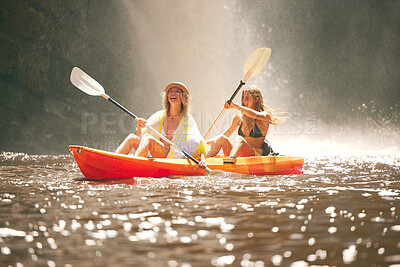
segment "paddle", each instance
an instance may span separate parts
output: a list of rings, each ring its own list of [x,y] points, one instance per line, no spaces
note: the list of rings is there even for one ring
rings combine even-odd
[[[247,60],[244,66],[244,79],[240,81],[239,85],[228,101],[230,104],[238,93],[243,85],[245,84],[248,79],[254,77],[259,74],[264,67],[269,58],[271,54],[271,48],[259,48],[254,50],[250,56]],[[223,108],[219,115],[205,135],[203,139],[206,139],[218,121],[222,116],[225,111],[225,108]]]
[[[71,73],[70,79],[72,84],[82,91],[90,95],[95,96],[101,96],[107,100],[108,100],[130,115],[136,120],[139,118],[134,114],[121,105],[106,94],[104,88],[95,80],[87,74],[77,67],[74,67]],[[179,149],[185,156],[193,161],[199,166],[199,161],[173,143],[168,139],[156,130],[149,125],[145,124],[145,126],[156,134],[162,139],[166,142],[175,147]],[[209,173],[213,172],[207,166],[205,170]]]

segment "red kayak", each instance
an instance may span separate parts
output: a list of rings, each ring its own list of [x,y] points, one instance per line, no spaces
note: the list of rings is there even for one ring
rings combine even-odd
[[[198,168],[197,164],[188,159],[145,158],[119,154],[85,147],[72,145],[68,149],[74,156],[77,163],[81,171],[86,178],[94,180],[99,180],[120,178],[143,177],[154,177],[187,176],[205,175],[205,170]],[[279,156],[257,156],[253,157],[224,158],[226,157],[207,158],[207,166],[212,170],[220,170],[226,172],[238,173],[256,175],[275,175],[298,174],[303,173],[304,158],[299,157]]]

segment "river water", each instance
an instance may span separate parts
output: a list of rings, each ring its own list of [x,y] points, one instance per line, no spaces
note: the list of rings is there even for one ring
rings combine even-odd
[[[223,173],[218,176],[184,177],[177,179],[129,179],[105,183],[85,180],[71,155],[51,156],[37,156],[3,152],[0,157],[0,266],[229,266],[400,266],[400,158],[396,156],[315,156],[306,158],[304,174],[284,176],[255,176]]]

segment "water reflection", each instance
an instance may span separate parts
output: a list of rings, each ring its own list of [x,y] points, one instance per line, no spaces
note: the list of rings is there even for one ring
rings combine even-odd
[[[400,260],[399,179],[399,159],[392,157],[337,157],[308,159],[304,175],[290,176],[253,176],[224,173],[218,176],[183,177],[179,179],[148,179],[140,178],[98,182],[84,180],[73,159],[68,156],[49,157],[34,157],[19,155],[13,158],[8,155],[2,159],[0,185],[0,259],[5,265],[20,266],[43,265],[51,266],[114,265],[163,266],[273,266],[349,265],[368,266],[372,264],[387,266],[398,264]]]

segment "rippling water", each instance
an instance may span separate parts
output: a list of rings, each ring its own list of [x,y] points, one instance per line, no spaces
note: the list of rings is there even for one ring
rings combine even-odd
[[[344,266],[400,266],[400,158],[396,156],[312,157],[306,159],[304,175],[292,176],[255,176],[224,173],[218,176],[184,177],[177,179],[131,179],[102,183],[84,180],[71,155],[53,156],[33,156],[11,153],[1,153],[0,161],[0,266],[112,266],[116,265],[159,266]]]

